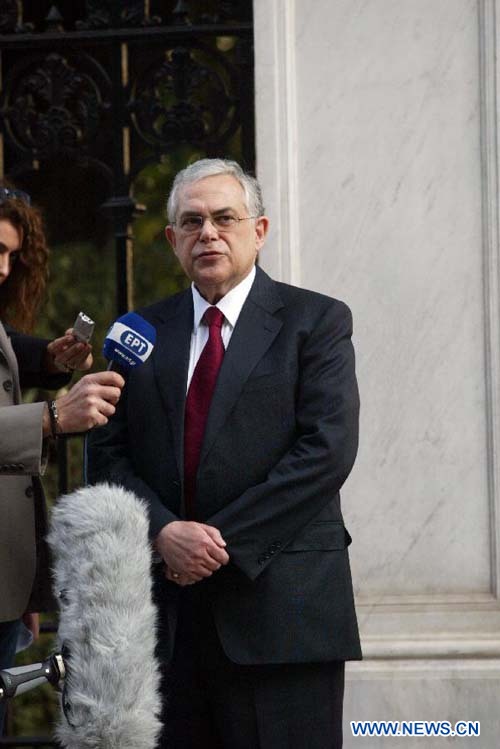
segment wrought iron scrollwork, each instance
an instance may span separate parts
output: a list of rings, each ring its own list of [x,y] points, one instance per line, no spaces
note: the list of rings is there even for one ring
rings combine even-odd
[[[20,0],[1,0],[0,5],[0,34],[6,34],[32,31],[32,24],[22,24],[22,9]]]
[[[12,33],[18,25],[19,19],[19,8],[17,0],[5,0],[0,7],[0,33]]]
[[[44,156],[61,150],[78,148],[89,142],[96,133],[104,113],[110,106],[109,97],[110,83],[102,68],[87,56],[81,56],[72,63],[69,58],[58,54],[49,54],[45,58],[13,70],[5,82],[1,114],[4,124],[12,139],[21,150],[30,152],[34,156]]]
[[[242,22],[252,22],[252,4],[250,0],[205,0],[201,2],[194,0],[126,0],[88,0],[74,4],[53,2],[48,4],[45,16],[38,7],[34,16],[35,24],[22,22],[22,10],[24,4],[28,9],[29,3],[18,0],[0,0],[0,35],[34,32],[41,34],[57,31],[77,30],[96,31],[115,29],[131,29],[162,25],[173,27],[188,27],[192,25],[221,25]]]
[[[239,21],[250,20],[252,16],[252,10],[251,3],[246,2],[246,0],[220,0],[217,2],[213,13],[203,13],[201,17],[202,22],[222,24],[234,20]]]
[[[87,13],[86,20],[77,22],[76,27],[79,29],[99,29],[110,28],[133,27],[155,25],[160,22],[160,18],[156,16],[151,17],[149,13],[149,4],[143,0],[87,0]]]
[[[231,20],[235,21],[250,20],[252,16],[252,6],[250,0],[219,0],[208,3],[197,3],[192,0],[178,0],[172,12],[172,16],[174,24],[179,25],[186,25],[198,23],[207,24],[223,24]]]
[[[177,47],[166,52],[166,59],[151,66],[134,82],[129,108],[136,131],[145,141],[154,146],[163,148],[182,142],[198,145],[221,143],[235,130],[237,115],[237,101],[234,96],[230,69],[221,55],[210,49]]]

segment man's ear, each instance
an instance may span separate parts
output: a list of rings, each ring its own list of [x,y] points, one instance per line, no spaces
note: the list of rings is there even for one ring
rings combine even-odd
[[[261,249],[265,242],[269,227],[269,218],[266,216],[261,216],[256,219],[255,229],[256,239],[256,248],[257,252]]]
[[[166,226],[165,231],[165,236],[175,252],[176,250],[176,238],[175,231],[172,225],[171,226],[170,224]]]

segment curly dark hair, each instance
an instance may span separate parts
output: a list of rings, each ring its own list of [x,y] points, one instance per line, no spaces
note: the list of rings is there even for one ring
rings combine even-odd
[[[7,220],[19,231],[22,242],[19,257],[6,280],[0,287],[0,319],[22,332],[31,332],[34,326],[39,308],[42,301],[48,278],[48,249],[41,214],[39,210],[18,197],[10,197],[0,201],[0,220]],[[11,188],[10,184],[2,181],[1,186]]]

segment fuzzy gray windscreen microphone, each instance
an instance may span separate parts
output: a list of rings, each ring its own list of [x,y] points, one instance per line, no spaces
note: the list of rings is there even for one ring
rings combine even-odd
[[[55,560],[55,589],[61,608],[58,638],[68,669],[63,695],[63,710],[55,732],[63,747],[70,749],[151,749],[155,747],[160,728],[159,672],[154,653],[156,640],[156,615],[151,592],[151,552],[148,540],[148,522],[145,506],[131,493],[117,486],[102,484],[84,488],[62,497],[53,510],[49,540]]]

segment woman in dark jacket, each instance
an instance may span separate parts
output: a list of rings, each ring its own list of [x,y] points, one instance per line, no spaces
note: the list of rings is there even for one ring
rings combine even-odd
[[[21,404],[21,387],[59,388],[67,384],[74,369],[87,370],[92,366],[91,346],[76,340],[70,331],[52,342],[30,336],[47,282],[48,252],[39,211],[31,206],[27,193],[0,184],[0,669],[11,665],[22,620],[36,637],[38,630],[38,612],[50,608],[51,599],[47,549],[44,539],[46,528],[46,509],[40,478],[46,463],[46,438],[60,431],[71,432],[85,431],[95,425],[105,423],[119,397],[123,379],[115,373],[107,372],[88,375],[49,406],[46,402]],[[3,717],[0,705],[0,734]]]

